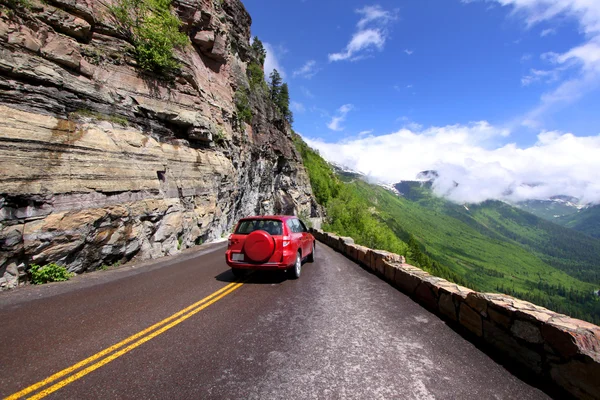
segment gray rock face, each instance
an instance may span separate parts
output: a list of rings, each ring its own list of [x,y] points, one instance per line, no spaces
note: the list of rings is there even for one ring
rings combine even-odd
[[[111,28],[105,9],[98,0],[53,0],[45,4],[34,4],[29,16],[0,16],[0,142],[0,228],[0,288],[12,287],[26,280],[29,264],[60,263],[76,273],[128,260],[160,257],[226,234],[241,216],[263,213],[287,213],[317,217],[319,212],[304,167],[292,141],[290,128],[264,93],[251,93],[250,103],[254,116],[251,124],[240,124],[233,98],[236,90],[249,87],[245,72],[249,56],[250,17],[239,0],[214,1],[174,1],[174,7],[196,44],[176,54],[182,65],[181,74],[171,82],[136,69],[134,60],[130,59],[131,46]],[[218,32],[210,49],[206,47],[211,40],[200,32]],[[234,52],[229,41],[236,44]]]

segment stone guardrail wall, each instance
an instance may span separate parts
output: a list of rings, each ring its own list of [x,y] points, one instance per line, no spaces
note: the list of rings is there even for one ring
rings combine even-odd
[[[416,267],[406,264],[403,256],[354,244],[353,238],[340,237],[313,228],[312,232],[316,239],[334,249],[373,272],[436,314],[459,325],[477,337],[476,341],[482,341],[503,359],[547,382],[551,382],[577,398],[590,399],[600,399],[600,327],[503,294],[480,293],[434,276]]]

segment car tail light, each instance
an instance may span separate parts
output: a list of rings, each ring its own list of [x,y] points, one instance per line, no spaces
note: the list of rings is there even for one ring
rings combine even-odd
[[[282,243],[283,247],[287,247],[291,242],[291,241],[290,237],[285,236],[281,239],[283,240]]]
[[[236,242],[238,241],[234,241],[232,240],[232,236],[231,234],[228,238],[228,247],[230,247]]]

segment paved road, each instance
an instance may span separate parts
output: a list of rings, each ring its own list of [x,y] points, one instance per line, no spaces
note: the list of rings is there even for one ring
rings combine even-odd
[[[162,325],[166,327],[183,317],[189,317],[149,339],[157,330],[140,335],[118,349],[72,371],[28,395],[57,384],[60,388],[46,397],[58,399],[108,398],[181,399],[269,399],[346,398],[369,399],[535,399],[548,398],[543,392],[519,380],[452,330],[446,324],[404,295],[327,247],[317,246],[317,262],[305,265],[298,281],[286,280],[282,274],[264,273],[254,274],[241,286],[237,286],[224,261],[224,245],[217,244],[168,260],[79,276],[67,283],[28,287],[0,294],[0,397],[8,396],[71,366],[141,331],[229,285],[218,300],[199,305]],[[91,371],[77,375],[91,366]]]

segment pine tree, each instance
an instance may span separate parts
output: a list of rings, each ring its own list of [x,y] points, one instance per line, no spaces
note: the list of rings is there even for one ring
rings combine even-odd
[[[277,104],[277,101],[280,95],[281,88],[282,84],[282,80],[281,76],[275,68],[271,73],[269,77],[270,78],[269,87],[270,92],[271,100]]]
[[[260,64],[263,65],[266,58],[266,51],[262,43],[257,36],[255,36],[252,43],[252,48],[254,51],[257,57]]]
[[[290,101],[288,83],[283,83],[281,87],[279,95],[277,99],[277,105],[281,111],[288,123],[293,124],[293,116],[291,110],[289,109],[289,105]]]

